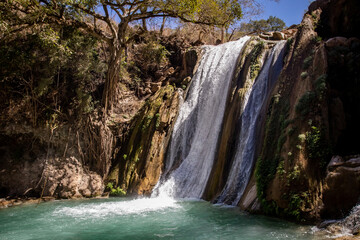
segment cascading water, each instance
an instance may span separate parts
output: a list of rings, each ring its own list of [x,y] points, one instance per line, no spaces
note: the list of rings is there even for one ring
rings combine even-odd
[[[241,129],[232,166],[225,186],[220,196],[218,197],[217,202],[237,205],[242,196],[251,175],[254,163],[256,140],[257,142],[256,133],[259,126],[258,120],[263,106],[265,103],[282,69],[283,56],[285,41],[283,41],[276,44],[273,48],[253,86],[249,89],[250,95],[245,107],[243,114],[241,116]]]
[[[250,37],[244,37],[237,41],[231,42],[217,46],[208,46],[204,47],[204,53],[199,67],[193,79],[187,97],[179,110],[179,115],[175,123],[162,182],[155,188],[155,192],[171,191],[174,197],[200,198],[204,191],[210,173],[212,168],[219,134],[224,114],[226,101],[230,84],[239,54],[241,50]],[[169,189],[169,186],[174,189]]]

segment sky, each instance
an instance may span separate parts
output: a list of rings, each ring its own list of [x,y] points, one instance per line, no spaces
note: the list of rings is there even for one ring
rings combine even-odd
[[[260,0],[259,2],[264,6],[264,12],[256,19],[266,19],[270,16],[275,16],[281,19],[285,22],[288,27],[294,24],[300,24],[304,14],[307,10],[307,9],[310,4],[311,0],[281,0],[277,2],[269,0]]]

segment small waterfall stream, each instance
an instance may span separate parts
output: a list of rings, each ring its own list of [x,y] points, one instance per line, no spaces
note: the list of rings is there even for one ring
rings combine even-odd
[[[174,128],[167,158],[166,166],[160,186],[157,186],[159,192],[166,191],[167,186],[171,186],[172,195],[175,197],[200,198],[203,193],[212,168],[219,134],[224,114],[226,101],[230,84],[239,54],[244,45],[251,38],[246,36],[237,41],[231,42],[217,46],[208,46],[204,47],[204,54],[201,60],[200,65],[192,81],[187,97],[181,107]]]
[[[256,142],[257,140],[256,136],[257,130],[260,124],[258,120],[263,106],[266,102],[280,73],[282,68],[283,56],[285,41],[281,41],[274,46],[253,86],[249,89],[250,95],[248,100],[246,103],[244,111],[241,117],[241,128],[240,137],[237,144],[236,151],[232,166],[225,186],[221,194],[217,200],[217,202],[222,202],[233,205],[237,205],[240,199],[243,194],[251,175],[254,163]]]

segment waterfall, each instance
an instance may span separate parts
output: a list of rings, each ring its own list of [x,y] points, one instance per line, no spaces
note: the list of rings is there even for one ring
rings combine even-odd
[[[217,46],[206,46],[203,48],[204,52],[198,69],[192,81],[188,94],[179,111],[179,115],[175,123],[174,128],[166,162],[166,166],[160,182],[155,188],[154,193],[158,192],[158,195],[165,191],[175,197],[200,198],[204,191],[213,165],[217,143],[222,123],[228,92],[238,57],[243,47],[250,37],[244,37],[237,41],[231,42]]]
[[[217,200],[217,202],[237,205],[243,194],[247,185],[253,169],[256,148],[256,141],[258,140],[256,137],[259,126],[259,117],[261,113],[261,110],[266,102],[282,69],[283,56],[285,41],[281,41],[274,46],[253,86],[248,90],[250,93],[243,112],[241,116],[241,128],[240,136],[237,143],[233,163],[225,186]]]

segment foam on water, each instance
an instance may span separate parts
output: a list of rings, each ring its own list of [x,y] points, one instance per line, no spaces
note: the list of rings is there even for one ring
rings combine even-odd
[[[173,209],[181,208],[181,206],[172,198],[165,196],[161,196],[154,198],[141,198],[132,200],[100,203],[83,204],[78,206],[70,207],[59,207],[53,212],[53,216],[64,215],[73,217],[86,218],[102,218],[111,215],[120,215],[145,214],[149,212],[159,211]]]

